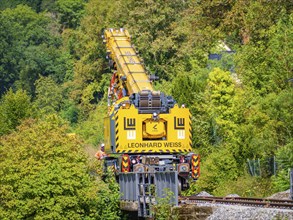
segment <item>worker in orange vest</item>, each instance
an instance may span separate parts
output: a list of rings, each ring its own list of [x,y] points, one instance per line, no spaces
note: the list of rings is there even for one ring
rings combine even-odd
[[[105,148],[103,147],[105,147],[103,143],[102,143],[100,147],[100,150],[96,152],[95,157],[99,160],[103,159],[106,155],[107,157],[107,154],[105,152]]]

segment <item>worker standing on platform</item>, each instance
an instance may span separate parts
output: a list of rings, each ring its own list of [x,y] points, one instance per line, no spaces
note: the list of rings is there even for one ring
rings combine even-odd
[[[105,152],[105,148],[103,147],[105,147],[103,143],[102,143],[100,147],[100,150],[96,152],[98,153],[95,154],[95,157],[99,160],[103,159],[107,154]]]

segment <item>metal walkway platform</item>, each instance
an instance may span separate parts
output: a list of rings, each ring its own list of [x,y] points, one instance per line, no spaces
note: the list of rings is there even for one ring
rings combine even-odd
[[[166,198],[166,189],[174,194],[170,198],[169,204],[173,204],[174,206],[178,206],[178,175],[177,171],[161,172],[154,171],[156,172],[151,172],[135,173],[131,172],[127,173],[121,173],[119,176],[119,180],[121,197],[121,201],[124,205],[121,208],[129,209],[129,206],[132,210],[137,208],[139,218],[140,217],[153,217],[152,209],[153,205],[157,204],[157,198]],[[127,206],[125,204],[132,204]]]

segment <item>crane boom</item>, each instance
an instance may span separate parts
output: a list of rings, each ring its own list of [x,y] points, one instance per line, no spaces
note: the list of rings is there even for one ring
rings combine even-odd
[[[113,67],[116,69],[119,74],[118,82],[120,86],[123,84],[123,80],[125,81],[125,85],[129,95],[135,93],[139,93],[145,90],[149,91],[153,91],[153,87],[145,69],[144,65],[142,61],[136,52],[135,48],[131,45],[131,38],[127,30],[121,29],[112,30],[114,29],[109,29],[105,31],[105,36],[107,51],[113,63]]]

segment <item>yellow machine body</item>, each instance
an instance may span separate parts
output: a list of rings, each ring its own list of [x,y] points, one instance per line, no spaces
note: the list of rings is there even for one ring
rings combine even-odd
[[[180,108],[176,105],[171,109],[169,113],[159,114],[159,118],[154,120],[154,114],[140,114],[136,108],[132,104],[127,108],[121,107],[117,110],[115,110],[111,116],[105,118],[105,140],[106,152],[123,153],[136,153],[140,152],[147,153],[170,153],[191,152],[191,134],[190,113],[187,108]]]

